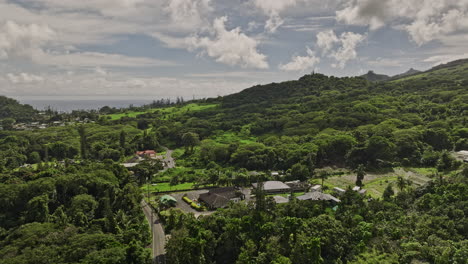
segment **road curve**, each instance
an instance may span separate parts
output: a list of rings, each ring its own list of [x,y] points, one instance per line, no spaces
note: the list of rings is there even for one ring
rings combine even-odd
[[[161,264],[165,263],[165,244],[166,240],[164,231],[162,226],[157,216],[153,211],[151,207],[147,203],[144,199],[141,204],[143,211],[147,219],[150,224],[152,232],[152,241],[151,245],[153,257],[153,263]]]

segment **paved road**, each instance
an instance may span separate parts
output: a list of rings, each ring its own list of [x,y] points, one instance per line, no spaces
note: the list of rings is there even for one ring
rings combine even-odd
[[[157,216],[153,211],[149,205],[143,200],[141,203],[144,213],[148,221],[152,226],[152,235],[153,237],[151,246],[154,259],[153,258],[153,263],[161,264],[165,263],[165,257],[164,259],[165,251],[165,246],[166,240],[164,231],[162,226]]]
[[[166,163],[168,169],[169,168],[174,168],[175,166],[175,161],[173,157],[172,156],[173,150],[167,149],[166,147],[166,152],[165,159],[162,160]]]

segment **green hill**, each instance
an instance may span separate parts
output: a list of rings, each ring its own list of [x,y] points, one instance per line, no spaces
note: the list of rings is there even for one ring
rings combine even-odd
[[[0,119],[11,118],[15,119],[17,121],[27,121],[32,119],[32,118],[37,112],[32,106],[28,105],[24,105],[13,99],[4,96],[0,96]]]
[[[366,74],[361,76],[360,77],[364,78],[369,81],[376,82],[381,81],[385,81],[391,78],[390,76],[381,74],[377,74],[372,71],[370,71]]]

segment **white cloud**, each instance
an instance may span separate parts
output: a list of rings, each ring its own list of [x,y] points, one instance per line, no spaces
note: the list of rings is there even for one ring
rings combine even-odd
[[[351,32],[344,32],[340,37],[341,47],[330,55],[337,61],[337,64],[334,64],[331,66],[343,69],[348,61],[356,58],[357,56],[356,47],[366,38],[363,35]]]
[[[317,46],[321,49],[323,53],[326,53],[330,51],[337,42],[339,42],[339,40],[333,30],[329,30],[327,31],[319,32],[317,35]]]
[[[221,17],[214,20],[212,28],[213,32],[213,38],[194,36],[187,39],[189,46],[189,48],[194,50],[201,49],[203,54],[206,54],[210,57],[214,58],[218,62],[232,66],[237,65],[246,68],[252,68],[265,69],[269,67],[264,54],[259,53],[257,49],[258,41],[248,36],[241,32],[240,28],[235,28],[231,30],[226,29],[225,24],[227,21],[227,17]]]
[[[6,76],[9,81],[14,84],[26,84],[42,82],[44,81],[44,78],[41,76],[32,74],[24,73],[15,74],[13,73],[8,73]]]
[[[323,54],[335,59],[336,63],[332,64],[332,67],[337,68],[343,69],[348,61],[357,58],[357,54],[356,49],[361,42],[365,40],[366,36],[357,33],[349,32],[344,32],[338,37],[333,30],[317,33],[317,47],[321,49]]]
[[[401,0],[384,0],[380,1],[368,0],[348,0],[345,8],[336,12],[337,20],[346,24],[369,26],[370,30],[375,30],[389,24],[406,31],[410,37],[416,44],[421,45],[434,40],[440,40],[450,35],[459,33],[468,30],[468,0],[415,0],[411,1]]]
[[[45,25],[39,25],[35,24],[23,25],[18,24],[12,21],[7,21],[0,29],[0,57],[5,59],[11,56],[31,56],[35,53],[41,50],[44,45],[55,37],[55,33],[52,29]]]
[[[320,58],[316,57],[314,52],[309,48],[307,46],[307,56],[293,56],[290,62],[288,63],[283,65],[283,64],[279,65],[279,69],[286,71],[305,71],[312,68],[317,64],[320,62]]]

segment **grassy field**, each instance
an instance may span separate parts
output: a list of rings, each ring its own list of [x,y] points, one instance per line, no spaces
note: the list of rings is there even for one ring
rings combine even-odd
[[[181,106],[177,106],[162,108],[151,109],[147,111],[142,112],[130,111],[127,112],[108,115],[106,116],[112,120],[116,120],[120,119],[124,117],[131,117],[133,118],[139,115],[147,113],[153,113],[159,111],[163,115],[161,119],[169,119],[170,117],[187,113],[197,111],[201,111],[219,106],[216,104],[199,104],[194,103]]]
[[[171,187],[169,183],[159,183],[152,185],[153,184],[143,185],[141,188],[145,193],[149,191],[150,192],[155,192],[178,191],[182,190],[191,189],[193,188],[194,183],[184,183],[172,186]]]
[[[228,132],[212,137],[212,139],[218,143],[225,144],[229,144],[234,142],[238,142],[242,144],[249,144],[257,142],[257,138],[256,137],[248,136],[243,136],[233,132]]]
[[[414,186],[418,186],[422,185],[430,180],[429,176],[431,175],[432,169],[424,168],[394,168],[393,172],[378,174],[368,173],[363,180],[364,185],[363,189],[367,189],[369,195],[376,197],[381,197],[388,184],[392,184],[395,191],[398,191],[396,187],[396,182],[399,176],[401,176],[412,181]],[[346,175],[332,177],[325,180],[324,185],[330,189],[337,187],[345,189],[349,186],[354,187],[355,185],[356,178],[355,174],[344,174]],[[314,179],[312,183],[318,184],[322,182],[318,179]]]

